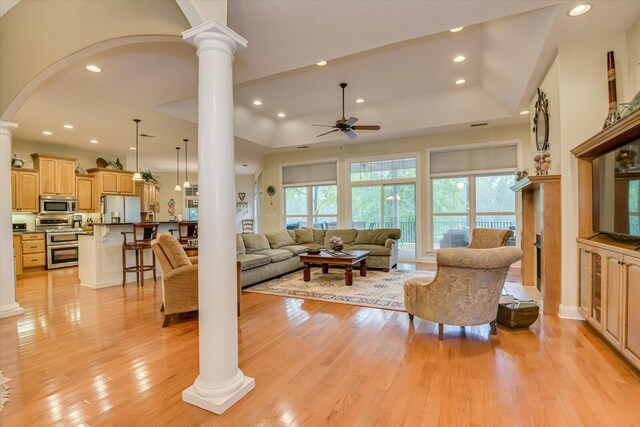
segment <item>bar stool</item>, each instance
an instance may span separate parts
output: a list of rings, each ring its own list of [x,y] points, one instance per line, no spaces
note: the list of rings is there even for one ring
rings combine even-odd
[[[194,221],[180,221],[178,224],[178,231],[179,235],[178,238],[181,244],[186,244],[189,240],[197,238],[197,232],[198,222]]]
[[[144,253],[145,249],[151,250],[151,241],[155,239],[157,235],[158,223],[134,223],[132,232],[120,232],[123,236],[122,253],[123,277],[123,287],[126,283],[126,274],[132,272],[136,272],[136,283],[144,286],[144,271],[153,271],[154,283],[156,280],[156,263],[155,254],[151,251],[152,259],[152,264],[144,265]],[[126,266],[126,255],[127,251],[135,251],[135,266]],[[133,235],[133,242],[128,239],[129,235]]]

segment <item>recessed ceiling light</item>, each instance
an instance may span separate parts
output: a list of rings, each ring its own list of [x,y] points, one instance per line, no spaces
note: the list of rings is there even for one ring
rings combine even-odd
[[[129,147],[130,150],[134,150],[135,152],[136,148],[137,147]]]
[[[457,85],[461,85],[467,82],[466,81],[465,79],[459,79],[457,80],[456,80],[455,84]]]
[[[452,60],[457,63],[462,62],[466,59],[466,57],[461,55],[457,56]]]
[[[325,66],[327,63],[327,61],[325,60],[324,60],[317,62],[316,65],[321,66]]]
[[[449,30],[449,31],[453,33],[461,31],[464,27],[455,27],[457,28],[453,28]]]
[[[95,139],[91,139],[93,140],[88,141],[93,144],[97,144],[99,141]]]
[[[51,131],[43,131],[42,134],[45,135],[49,136],[53,134],[52,133]]]
[[[529,114],[529,110],[524,110],[519,113],[521,115],[525,115]]]
[[[85,66],[86,69],[91,72],[98,73],[102,72],[102,69],[99,67],[95,65],[90,64],[90,65]]]
[[[262,102],[259,100],[254,100],[253,103],[254,105],[258,106],[262,105]]]
[[[281,118],[282,118],[286,117],[285,113],[281,113],[283,112],[277,114],[277,116]]]
[[[568,13],[568,15],[572,17],[576,17],[584,14],[588,12],[592,8],[592,4],[581,4],[571,9]]]
[[[359,98],[354,102],[359,103],[364,103],[364,99],[363,98]]]
[[[67,124],[63,125],[64,128],[69,129],[73,129],[74,127],[74,126],[70,124]]]

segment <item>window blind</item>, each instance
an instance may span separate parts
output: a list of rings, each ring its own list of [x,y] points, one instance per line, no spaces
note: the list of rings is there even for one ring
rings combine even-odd
[[[431,174],[449,173],[475,171],[517,168],[517,144],[500,146],[472,148],[466,149],[464,148],[460,149],[441,151],[432,151],[430,157],[430,168]]]
[[[283,187],[287,187],[307,185],[322,183],[325,184],[337,184],[337,163],[334,161],[321,163],[290,166],[282,166],[282,180]]]

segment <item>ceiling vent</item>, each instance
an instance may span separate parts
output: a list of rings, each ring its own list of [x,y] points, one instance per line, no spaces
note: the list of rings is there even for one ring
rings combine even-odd
[[[486,122],[482,123],[479,123],[471,124],[470,127],[479,127],[488,125],[488,123]]]

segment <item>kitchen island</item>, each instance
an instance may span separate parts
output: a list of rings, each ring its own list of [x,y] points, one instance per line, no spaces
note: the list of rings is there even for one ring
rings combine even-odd
[[[109,224],[105,223],[95,223],[93,233],[79,234],[79,276],[81,285],[96,289],[118,285],[122,286],[122,249],[123,237],[121,233],[133,231],[132,223]],[[177,222],[159,222],[158,233],[177,228]],[[127,251],[126,256],[127,266],[135,266],[135,251]],[[145,264],[152,263],[151,250],[145,250]],[[127,273],[127,282],[135,282],[135,273]],[[146,271],[145,279],[154,277],[152,271]],[[160,277],[161,271],[158,263],[156,263],[157,276]],[[133,236],[128,236],[129,242]]]

